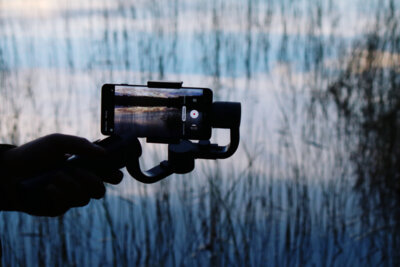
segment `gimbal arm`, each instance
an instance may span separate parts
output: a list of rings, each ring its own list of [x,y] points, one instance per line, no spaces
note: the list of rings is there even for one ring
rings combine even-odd
[[[142,154],[142,150],[141,145],[137,137],[130,135],[120,136],[114,135],[95,143],[106,149],[107,153],[104,158],[96,160],[89,159],[82,157],[74,157],[69,160],[70,164],[75,164],[99,172],[105,171],[111,169],[118,169],[126,167],[131,176],[142,183],[151,184],[159,181],[174,173],[182,174],[191,172],[195,166],[195,159],[224,159],[233,155],[238,148],[240,137],[239,126],[240,128],[241,107],[240,103],[230,102],[214,102],[210,113],[211,121],[211,126],[215,128],[225,128],[230,129],[230,144],[223,146],[219,146],[216,144],[211,144],[209,140],[202,140],[197,143],[187,140],[181,140],[175,144],[169,144],[168,149],[168,160],[162,162],[158,165],[146,171],[141,169],[139,160]]]

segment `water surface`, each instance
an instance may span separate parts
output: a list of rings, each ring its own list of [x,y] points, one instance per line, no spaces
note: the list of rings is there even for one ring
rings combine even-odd
[[[93,201],[87,208],[70,210],[65,216],[56,219],[38,218],[16,213],[2,213],[0,224],[4,265],[182,265],[327,266],[382,265],[395,266],[399,264],[400,229],[399,224],[400,134],[400,50],[400,4],[390,0],[346,1],[312,0],[290,1],[262,0],[202,1],[102,1],[1,0],[0,8],[0,141],[20,144],[46,134],[58,132],[83,136],[91,140],[100,138],[100,90],[103,83],[142,84],[151,79],[182,80],[185,86],[213,88],[215,100],[241,101],[243,109],[240,148],[231,159],[213,162],[198,161],[196,171],[187,175],[175,175],[156,185],[145,186],[126,176],[122,184],[109,187],[105,200]],[[149,167],[165,158],[167,149],[146,143],[143,164]],[[221,143],[228,142],[225,131],[215,130],[213,140]]]

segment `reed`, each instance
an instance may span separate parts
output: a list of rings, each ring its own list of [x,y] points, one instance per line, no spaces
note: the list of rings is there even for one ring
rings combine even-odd
[[[103,83],[143,83],[149,79],[184,80],[186,84],[213,87],[216,100],[241,101],[243,106],[241,147],[234,157],[226,161],[198,162],[195,172],[182,176],[175,175],[155,185],[141,185],[127,176],[121,186],[107,186],[107,195],[102,201],[93,201],[86,207],[72,210],[58,218],[39,218],[17,213],[0,212],[1,264],[5,266],[55,266],[68,265],[91,266],[333,266],[372,265],[397,266],[400,262],[398,251],[400,242],[399,193],[399,61],[399,4],[391,0],[362,2],[362,8],[354,2],[310,0],[295,1],[255,0],[232,1],[212,0],[158,2],[154,1],[73,1],[56,6],[45,0],[41,6],[29,0],[22,0],[12,4],[8,1],[0,1],[0,138],[4,143],[21,143],[51,132],[63,132],[95,139],[99,138],[100,88]],[[143,165],[148,166],[165,158],[165,149],[146,144]],[[225,142],[225,132],[215,132],[214,140]]]

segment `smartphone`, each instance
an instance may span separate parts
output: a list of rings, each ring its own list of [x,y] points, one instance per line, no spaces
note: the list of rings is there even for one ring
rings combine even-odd
[[[209,117],[209,112],[211,108],[213,94],[210,88],[197,88],[183,87],[179,89],[161,88],[150,88],[144,85],[105,84],[102,88],[101,133],[105,135],[122,134],[132,134],[138,137],[144,137],[154,139],[168,140],[187,139],[198,140],[209,139],[211,136],[211,127]]]

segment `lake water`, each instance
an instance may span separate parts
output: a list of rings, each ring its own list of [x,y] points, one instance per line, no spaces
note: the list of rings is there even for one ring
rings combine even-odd
[[[71,210],[60,218],[39,218],[17,213],[1,213],[2,264],[6,266],[29,265],[51,266],[64,265],[109,266],[161,265],[216,266],[220,265],[257,266],[398,266],[400,262],[400,54],[400,3],[393,0],[324,0],[235,0],[147,1],[79,0],[62,1],[42,0],[0,0],[0,142],[19,144],[55,132],[77,135],[93,140],[100,138],[100,94],[103,83],[145,84],[149,80],[182,80],[185,86],[213,88],[215,99],[242,102],[241,144],[234,157],[221,161],[196,161],[196,171],[186,175],[174,175],[157,184],[143,185],[126,175],[121,185],[107,187],[106,199],[92,202],[85,208]],[[166,146],[143,143],[144,151],[142,165],[150,167],[166,158]],[[229,141],[224,130],[214,130],[213,141],[225,144]]]

